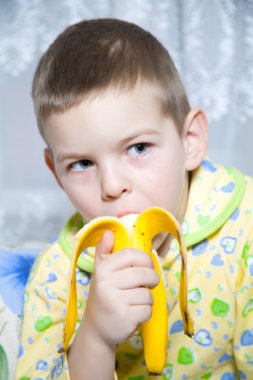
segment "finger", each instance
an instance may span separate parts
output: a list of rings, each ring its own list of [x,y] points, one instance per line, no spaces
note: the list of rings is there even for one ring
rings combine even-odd
[[[144,252],[136,249],[123,249],[125,250],[118,251],[109,256],[103,263],[104,267],[104,270],[117,271],[130,267],[144,267],[153,269],[154,267],[151,257]]]
[[[152,314],[152,306],[148,305],[137,305],[132,307],[131,307],[129,311],[130,315],[130,319],[134,321],[137,329],[139,324],[143,323],[149,320]]]
[[[111,277],[111,281],[115,287],[122,290],[139,288],[140,287],[154,288],[160,282],[159,276],[153,269],[141,267],[130,267],[113,273]]]
[[[141,287],[136,289],[131,289],[124,291],[123,296],[125,301],[131,306],[144,305],[148,305],[152,306],[154,302],[153,296],[150,291],[147,288]]]
[[[95,254],[95,267],[104,259],[109,255],[111,254],[113,248],[114,242],[114,235],[112,231],[109,230],[105,232],[96,247]]]

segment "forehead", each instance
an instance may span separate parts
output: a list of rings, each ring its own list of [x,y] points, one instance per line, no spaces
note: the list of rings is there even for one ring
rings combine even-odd
[[[69,127],[74,124],[82,123],[82,125],[98,125],[101,123],[115,123],[126,120],[130,123],[142,118],[143,120],[152,119],[162,114],[163,107],[162,96],[162,91],[158,86],[145,82],[137,83],[133,88],[128,88],[110,87],[99,91],[97,90],[83,96],[79,102],[63,112],[52,112],[45,121],[44,126],[44,136],[46,140],[49,134],[55,129],[60,129],[60,126],[69,125]]]
[[[79,103],[84,102],[90,103],[97,100],[102,101],[110,98],[114,100],[128,100],[135,99],[141,95],[144,101],[152,101],[158,104],[164,97],[164,92],[160,85],[154,83],[150,81],[144,80],[138,80],[134,85],[130,84],[120,85],[110,85],[104,88],[92,90],[86,94],[81,98]]]

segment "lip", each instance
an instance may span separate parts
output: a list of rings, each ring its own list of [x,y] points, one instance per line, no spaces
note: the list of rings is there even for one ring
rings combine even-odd
[[[140,212],[136,211],[124,211],[122,212],[121,212],[117,214],[116,215],[117,218],[120,218],[127,215],[132,214],[137,214]]]

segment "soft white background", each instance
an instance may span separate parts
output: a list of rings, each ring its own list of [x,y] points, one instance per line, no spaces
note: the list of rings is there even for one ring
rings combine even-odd
[[[201,106],[206,110],[209,121],[209,155],[216,161],[234,166],[253,176],[252,150],[253,134],[253,0],[108,0],[0,0],[0,244],[18,244],[28,240],[47,240],[55,236],[73,209],[44,165],[42,152],[44,145],[37,131],[30,94],[32,77],[38,60],[49,44],[66,26],[84,18],[103,17],[111,17],[122,18],[137,23],[155,34],[170,51],[183,78],[192,106]]]

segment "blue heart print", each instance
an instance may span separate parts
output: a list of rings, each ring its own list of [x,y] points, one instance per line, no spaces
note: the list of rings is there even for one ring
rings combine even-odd
[[[61,355],[58,360],[56,365],[53,368],[51,372],[51,379],[57,378],[61,375],[63,368],[63,364],[64,360],[63,359],[63,355]],[[40,380],[40,378],[37,379]]]
[[[220,363],[226,362],[228,361],[232,361],[230,360],[234,358],[230,355],[226,353],[224,353],[220,358],[218,361]]]
[[[212,327],[215,331],[216,330],[220,327],[219,326],[216,322],[212,322]]]
[[[48,278],[47,282],[55,282],[58,278],[55,273],[51,272],[50,272],[48,276]]]
[[[212,337],[209,331],[204,329],[200,329],[196,334],[194,338],[194,339],[199,345],[207,347],[208,346],[212,345],[213,341]]]
[[[76,274],[76,282],[82,284],[80,285],[86,286],[88,285],[91,279],[89,275],[88,274],[84,275],[79,269]]]
[[[44,285],[45,285],[45,284],[54,282],[58,280],[58,278],[55,273],[51,272],[48,274],[48,276],[47,280],[43,283],[41,284]]]
[[[230,372],[226,372],[225,375],[224,373],[220,379],[221,380],[236,380],[236,376],[235,374]]]
[[[46,371],[49,367],[49,363],[47,361],[43,360],[39,360],[36,365],[36,369],[42,371]]]
[[[225,253],[228,254],[230,254],[234,252],[236,245],[237,239],[233,237],[229,236],[226,236],[220,240],[220,245]]]
[[[242,346],[249,346],[253,345],[253,329],[249,330],[245,330],[241,336],[241,337],[240,341]]]
[[[46,286],[45,288],[45,292],[47,296],[48,299],[57,299],[58,297],[52,290],[50,287]]]
[[[211,172],[215,172],[217,169],[211,162],[207,160],[203,160],[201,164],[202,168],[207,171]]]
[[[238,218],[240,214],[240,212],[239,208],[237,208],[230,217],[229,219],[232,221],[236,221]]]
[[[221,258],[221,254],[218,254],[214,255],[211,261],[211,265],[218,266],[222,266],[224,265],[224,261]]]
[[[221,191],[227,193],[232,193],[234,189],[235,185],[235,183],[233,182],[229,182],[229,183],[221,188]]]
[[[178,332],[182,332],[183,330],[183,322],[182,320],[178,320],[176,321],[172,324],[172,325],[170,329],[170,334],[176,333]]]
[[[239,375],[241,380],[247,380],[247,375],[241,370],[239,370]]]
[[[252,264],[251,263],[249,267],[250,271],[250,275],[253,276],[253,263]]]
[[[193,256],[199,256],[205,253],[206,251],[207,245],[208,247],[208,242],[207,240],[203,240],[201,243],[197,244],[194,247],[193,245],[192,252]]]

